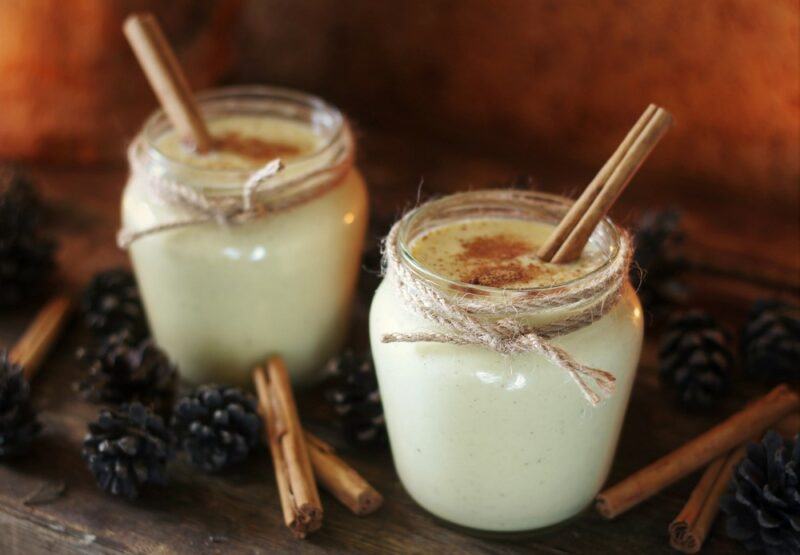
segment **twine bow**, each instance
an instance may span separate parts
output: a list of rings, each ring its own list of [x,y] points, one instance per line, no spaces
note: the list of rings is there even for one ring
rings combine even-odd
[[[622,232],[619,252],[613,261],[585,284],[532,296],[528,299],[515,301],[513,306],[498,305],[497,300],[471,299],[446,294],[401,263],[398,242],[399,221],[393,226],[384,243],[384,258],[387,272],[395,281],[396,289],[403,301],[417,313],[443,330],[384,334],[381,339],[383,343],[410,342],[433,342],[457,345],[478,345],[504,355],[535,352],[568,373],[580,388],[584,397],[594,406],[614,392],[616,378],[609,372],[579,363],[568,352],[552,343],[550,339],[579,329],[597,320],[609,311],[619,300],[627,275],[631,252],[630,239]],[[523,313],[563,306],[591,298],[601,295],[601,300],[586,307],[577,309],[561,320],[536,328],[524,325],[516,318],[499,316],[513,312]]]
[[[209,197],[193,187],[162,176],[150,178],[146,181],[150,193],[165,202],[179,206],[193,215],[188,218],[179,219],[155,225],[136,231],[122,228],[117,235],[117,243],[120,248],[126,249],[136,240],[147,235],[172,229],[211,222],[226,225],[234,222],[239,223],[260,215],[259,206],[253,203],[253,196],[268,183],[271,178],[283,170],[284,166],[280,159],[274,159],[252,173],[247,179],[242,187],[241,196],[229,195],[218,198]]]
[[[134,241],[149,235],[173,229],[213,222],[223,226],[242,223],[265,216],[269,213],[283,210],[304,202],[339,183],[352,166],[354,150],[347,130],[345,142],[333,154],[329,164],[275,184],[274,179],[285,167],[281,159],[272,160],[249,175],[240,189],[228,194],[206,195],[198,188],[162,175],[152,175],[137,158],[138,141],[129,147],[128,156],[134,180],[141,180],[148,196],[190,214],[184,218],[178,218],[136,230],[124,228],[117,233],[117,245],[126,250]],[[274,196],[273,200],[265,201],[256,198],[258,194],[267,191]]]

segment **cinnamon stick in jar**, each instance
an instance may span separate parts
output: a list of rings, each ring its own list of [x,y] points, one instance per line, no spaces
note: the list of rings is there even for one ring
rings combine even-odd
[[[296,537],[301,539],[322,526],[323,510],[292,391],[288,374],[281,357],[273,357],[268,361],[266,369],[258,366],[254,371],[253,377],[259,400],[259,411],[265,423],[267,439],[272,457],[285,523]]]
[[[601,515],[609,519],[614,518],[680,479],[704,466],[713,460],[742,444],[750,438],[760,433],[783,418],[800,410],[800,395],[782,383],[768,394],[723,422],[619,483],[599,494],[596,501],[596,508]]]
[[[213,149],[213,141],[194,97],[183,69],[156,19],[151,12],[128,15],[123,26],[123,30],[150,84],[165,112],[182,137],[188,139],[201,154]]]

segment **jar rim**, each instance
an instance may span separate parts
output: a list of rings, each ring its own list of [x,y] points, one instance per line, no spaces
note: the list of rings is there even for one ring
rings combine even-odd
[[[526,297],[578,286],[591,280],[603,272],[621,255],[621,231],[609,217],[603,218],[589,239],[596,244],[604,242],[604,259],[595,267],[576,278],[548,285],[519,288],[498,287],[474,284],[451,278],[430,269],[412,255],[410,246],[414,239],[419,236],[422,230],[414,230],[414,226],[427,219],[434,219],[437,213],[446,215],[453,210],[455,217],[451,221],[470,217],[459,214],[459,210],[475,210],[478,216],[486,217],[492,213],[485,209],[487,203],[494,203],[494,208],[509,208],[507,217],[532,215],[535,208],[546,208],[550,213],[550,223],[557,224],[575,201],[563,196],[544,192],[507,189],[487,189],[456,193],[427,202],[406,213],[401,220],[397,238],[401,262],[409,267],[413,272],[427,281],[444,289],[449,287],[462,293],[478,295],[484,297],[488,295],[500,296],[507,302],[509,297]],[[437,224],[431,222],[424,230],[429,230]],[[542,219],[529,217],[533,221],[543,221]]]
[[[351,133],[345,117],[339,109],[317,96],[289,88],[260,85],[238,85],[209,89],[198,92],[195,96],[201,113],[205,113],[214,108],[228,110],[235,114],[236,103],[248,102],[255,103],[266,103],[271,102],[286,109],[288,114],[296,114],[306,110],[311,116],[310,123],[316,124],[327,123],[328,132],[324,139],[311,151],[284,161],[286,167],[312,163],[317,159],[321,160],[330,154],[335,157],[336,146],[345,142],[347,149],[352,149]],[[236,180],[248,177],[256,168],[241,168],[233,169],[200,167],[168,155],[158,148],[156,141],[167,131],[174,128],[162,108],[158,108],[145,121],[140,133],[143,145],[154,162],[165,168],[169,172],[199,172],[226,180]],[[316,132],[316,127],[309,125]]]

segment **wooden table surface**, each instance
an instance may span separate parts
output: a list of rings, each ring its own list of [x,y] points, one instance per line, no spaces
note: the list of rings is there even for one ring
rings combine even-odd
[[[34,395],[46,429],[29,456],[0,466],[0,553],[173,553],[350,552],[379,553],[473,552],[478,553],[669,553],[665,528],[685,502],[698,476],[684,480],[612,522],[605,522],[591,510],[553,533],[517,542],[476,539],[443,526],[414,504],[399,483],[388,452],[359,451],[342,445],[317,390],[300,394],[301,414],[308,428],[342,448],[340,453],[386,496],[385,507],[367,518],[356,518],[324,492],[325,519],[323,528],[305,541],[294,540],[283,524],[269,457],[264,450],[232,472],[208,477],[179,462],[171,467],[169,488],[151,490],[135,503],[110,497],[97,489],[79,454],[87,423],[99,408],[81,401],[71,387],[80,372],[72,353],[87,338],[79,325],[72,324],[34,384]],[[686,279],[694,288],[695,305],[706,307],[736,331],[752,299],[778,293],[796,298],[800,282],[800,260],[797,200],[728,198],[707,184],[671,180],[645,170],[639,175],[615,212],[624,221],[646,207],[679,206],[684,210],[690,256],[718,269],[710,273],[694,270]],[[588,181],[592,168],[554,167],[543,161],[488,157],[469,149],[363,130],[359,163],[370,184],[375,221],[387,222],[418,199],[443,192],[508,183],[520,174],[531,174],[533,187],[571,193]],[[72,169],[33,167],[51,208],[53,230],[60,239],[60,281],[77,291],[95,271],[127,262],[114,244],[119,198],[125,177],[125,168]],[[678,446],[730,414],[767,388],[747,381],[737,371],[729,396],[712,412],[690,415],[675,406],[670,390],[659,384],[655,359],[656,331],[648,328],[646,346],[610,481],[614,482]],[[0,344],[12,345],[36,309],[32,307],[0,314]],[[744,550],[725,537],[719,518],[705,549],[709,553],[740,553]],[[32,492],[64,483],[65,494],[45,504],[30,506],[24,501]],[[355,315],[353,342],[365,344],[363,301]]]

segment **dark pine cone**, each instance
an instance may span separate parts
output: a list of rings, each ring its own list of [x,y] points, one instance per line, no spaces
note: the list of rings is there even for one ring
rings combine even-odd
[[[760,443],[748,444],[746,457],[737,466],[731,484],[731,490],[721,498],[721,508],[727,515],[726,528],[729,536],[743,543],[748,550],[763,551],[769,555],[800,555],[800,435],[796,435],[793,440],[785,440],[776,431],[769,431]]]
[[[25,452],[31,442],[42,428],[30,401],[30,392],[29,385],[23,374],[21,366],[9,361],[7,350],[0,350],[0,459],[11,457]]]
[[[40,234],[41,206],[33,188],[26,176],[17,169],[3,166],[0,170],[0,307],[17,305],[38,295],[47,283],[55,267],[54,257],[55,243]]]
[[[193,393],[180,399],[175,407],[172,423],[180,447],[188,453],[191,463],[207,472],[215,472],[245,459],[258,443],[261,429],[261,421],[256,412],[256,404],[253,398],[236,388],[205,385],[200,387]]]
[[[329,363],[329,371],[333,374],[332,385],[325,391],[325,397],[337,413],[345,439],[351,444],[359,446],[386,445],[387,437],[380,395],[371,356],[367,355],[356,355],[353,351],[348,351]]]
[[[752,307],[742,333],[742,349],[745,362],[745,371],[750,375],[774,382],[787,380],[795,382],[800,381],[800,308],[778,300],[759,300]]]
[[[687,265],[682,251],[684,236],[680,223],[681,215],[677,210],[665,210],[644,213],[638,223],[634,240],[635,248],[633,262],[631,269],[631,279],[645,308],[652,313],[662,313],[671,306],[685,303],[688,293],[684,284],[680,281],[681,275]]]
[[[107,335],[117,333],[124,330],[129,332],[131,336],[141,340],[148,335],[148,328],[137,284],[133,275],[130,271],[123,268],[116,268],[96,274],[82,296],[81,307],[87,327],[98,335]]]
[[[709,406],[725,391],[729,382],[733,361],[728,335],[722,330],[711,316],[701,311],[694,310],[678,314],[670,320],[661,342],[659,354],[661,377],[677,386],[680,401],[687,407],[696,408]]]
[[[42,218],[42,205],[31,180],[25,171],[15,165],[2,165],[0,169],[0,228],[7,230],[12,230],[30,231],[38,226]]]
[[[101,410],[97,421],[89,423],[89,432],[84,440],[83,455],[100,488],[109,493],[134,498],[138,496],[142,488],[148,484],[166,485],[166,466],[172,454],[173,439],[170,431],[161,418],[138,403],[129,405],[123,405],[117,410]]]
[[[177,378],[176,370],[167,357],[154,343],[152,339],[136,340],[126,331],[103,338],[95,347],[90,349],[82,348],[78,350],[77,357],[87,366],[88,374],[76,387],[89,401],[116,404],[137,401],[162,414],[167,414],[171,408],[174,397]]]

